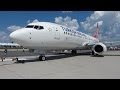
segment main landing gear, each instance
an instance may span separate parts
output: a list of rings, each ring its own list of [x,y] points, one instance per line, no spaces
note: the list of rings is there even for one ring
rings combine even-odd
[[[25,63],[25,60],[20,60],[17,58],[13,59],[12,61],[16,60],[17,63]]]
[[[94,56],[95,56],[95,53],[92,49],[91,55]]]
[[[104,55],[102,55],[96,54],[92,49],[91,55],[94,57],[104,57]]]

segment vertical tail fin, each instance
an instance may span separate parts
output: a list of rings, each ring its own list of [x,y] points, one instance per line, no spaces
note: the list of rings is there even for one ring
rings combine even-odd
[[[99,31],[98,22],[97,25],[96,31],[93,35],[93,37],[97,38],[98,40],[99,38]]]

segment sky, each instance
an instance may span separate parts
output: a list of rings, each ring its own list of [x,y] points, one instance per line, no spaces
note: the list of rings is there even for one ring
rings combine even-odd
[[[44,21],[51,22],[67,26],[72,29],[81,31],[82,32],[91,35],[95,32],[97,23],[99,24],[100,33],[100,37],[98,37],[102,40],[107,41],[113,40],[114,42],[115,40],[117,41],[119,40],[120,42],[120,29],[119,31],[120,25],[120,12],[118,11],[0,11],[0,42],[3,43],[11,42],[10,37],[9,39],[9,34],[14,31],[23,27],[32,22]]]

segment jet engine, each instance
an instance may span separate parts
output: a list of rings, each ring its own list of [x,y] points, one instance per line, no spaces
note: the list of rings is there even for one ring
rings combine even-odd
[[[96,55],[101,55],[103,53],[107,51],[107,49],[106,45],[105,45],[103,43],[99,43],[95,44],[92,48],[92,55],[94,52],[94,55],[98,54]]]

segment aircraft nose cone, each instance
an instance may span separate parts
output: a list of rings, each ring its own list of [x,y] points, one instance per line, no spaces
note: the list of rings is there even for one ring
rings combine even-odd
[[[13,32],[8,36],[12,39],[10,40],[12,40],[16,42],[21,39],[21,35],[19,31],[15,31]]]
[[[19,32],[17,31],[13,31],[15,32],[12,32],[9,36],[12,40],[19,39]]]
[[[20,44],[22,43],[26,43],[28,33],[27,33],[25,29],[21,29],[17,30],[11,33],[9,36],[13,43],[14,42]]]
[[[15,33],[13,32],[8,36],[12,39],[16,38],[15,37]]]

